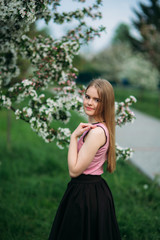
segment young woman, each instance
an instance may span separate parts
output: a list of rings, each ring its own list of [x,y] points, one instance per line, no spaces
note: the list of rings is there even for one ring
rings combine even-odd
[[[105,180],[101,176],[103,169],[104,162],[107,161],[107,170],[112,173],[115,169],[116,164],[115,153],[115,111],[114,92],[110,83],[106,80],[96,79],[89,84],[86,90],[83,103],[85,113],[88,115],[88,123],[80,123],[71,136],[68,154],[68,166],[71,179],[59,207],[53,223],[49,238],[49,240],[121,240],[116,217],[114,204],[112,194]]]

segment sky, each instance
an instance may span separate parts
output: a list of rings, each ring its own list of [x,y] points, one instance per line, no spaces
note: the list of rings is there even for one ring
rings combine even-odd
[[[135,15],[133,11],[133,8],[137,10],[139,9],[139,2],[144,3],[148,5],[149,4],[149,0],[103,0],[103,6],[100,7],[100,10],[102,13],[103,18],[100,20],[92,21],[88,21],[88,24],[92,24],[91,25],[96,27],[97,26],[102,25],[106,27],[106,32],[101,34],[101,38],[97,37],[93,41],[89,43],[89,46],[85,47],[82,48],[82,52],[91,53],[91,52],[96,53],[101,51],[110,44],[112,38],[117,27],[120,23],[125,23],[130,25],[131,27],[131,31],[133,35],[138,36],[137,32],[134,29],[132,25],[132,19],[135,19]],[[61,3],[61,7],[58,9],[61,11],[71,11],[84,6],[90,5],[95,1],[91,0],[86,0],[86,3],[77,3],[76,1],[72,0],[62,0]],[[50,29],[50,33],[54,38],[58,38],[62,36],[64,29],[69,27],[69,25],[61,26],[56,24],[51,21],[50,21],[48,25],[49,29]],[[38,26],[39,30],[40,29],[46,25],[43,21],[39,21]]]

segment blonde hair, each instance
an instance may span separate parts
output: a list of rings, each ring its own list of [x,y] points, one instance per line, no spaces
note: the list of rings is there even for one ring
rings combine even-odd
[[[104,120],[109,132],[109,146],[108,150],[107,167],[107,171],[109,171],[111,173],[115,170],[116,166],[116,162],[115,143],[115,102],[114,91],[112,86],[107,80],[103,79],[96,79],[92,81],[91,81],[87,87],[86,92],[89,87],[94,86],[97,90],[100,100],[101,98],[101,103],[99,103],[98,109],[97,109],[102,119]]]

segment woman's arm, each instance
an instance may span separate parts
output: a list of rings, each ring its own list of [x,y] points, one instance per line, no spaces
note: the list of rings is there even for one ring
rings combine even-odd
[[[99,148],[105,143],[106,139],[105,133],[104,133],[103,129],[98,127],[98,128],[94,125],[88,124],[84,126],[83,124],[80,124],[77,129],[73,132],[71,136],[69,149],[68,154],[68,161],[69,173],[71,177],[75,177],[81,174],[89,165],[90,164]],[[85,131],[91,129],[92,127],[92,129],[87,135],[85,139],[85,141],[78,154],[77,149],[77,138]]]

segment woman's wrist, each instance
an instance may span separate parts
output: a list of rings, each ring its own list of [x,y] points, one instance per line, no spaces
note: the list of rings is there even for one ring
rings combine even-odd
[[[71,138],[73,138],[77,139],[79,137],[77,136],[76,135],[74,131],[71,135]]]

